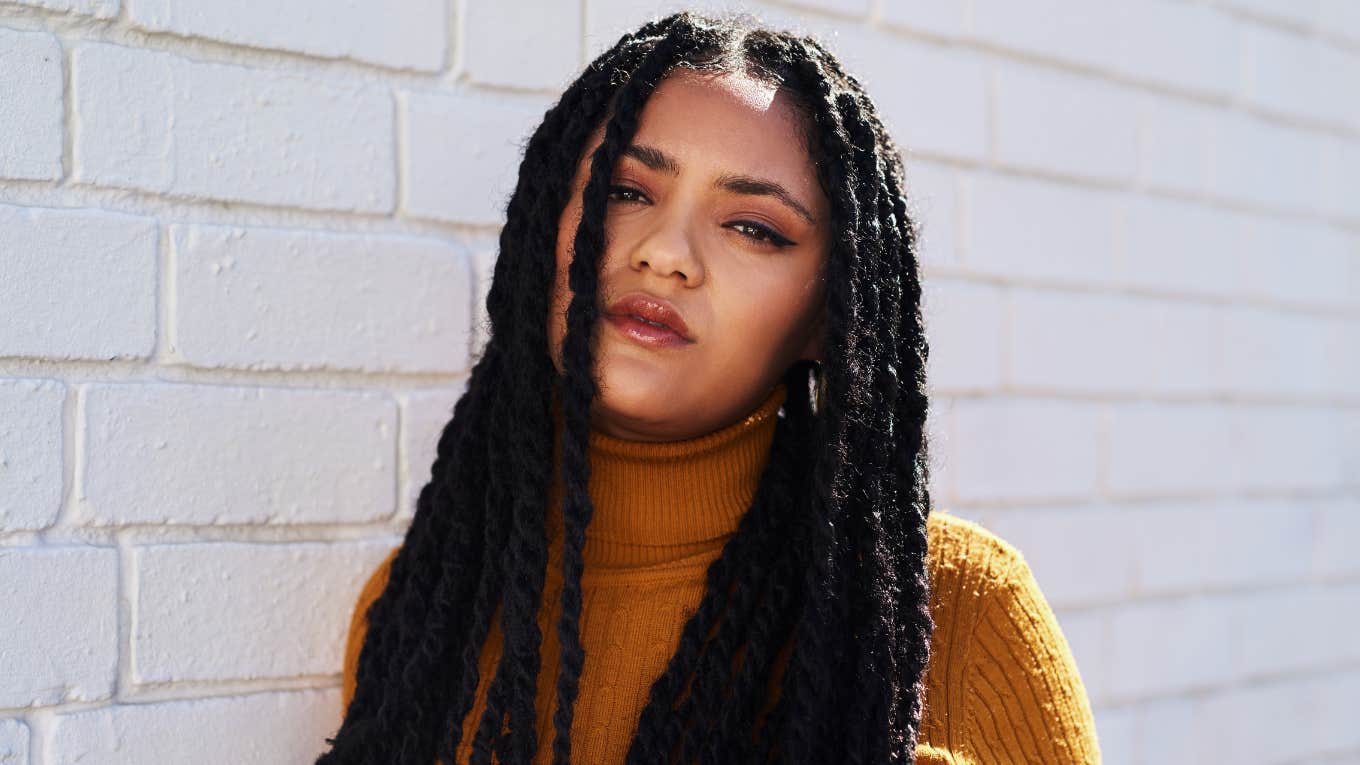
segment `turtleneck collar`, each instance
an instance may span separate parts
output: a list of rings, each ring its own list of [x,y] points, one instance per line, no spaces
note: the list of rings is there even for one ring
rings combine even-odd
[[[584,547],[585,578],[639,571],[655,571],[709,563],[739,526],[740,520],[751,504],[769,457],[779,410],[785,400],[786,388],[780,381],[761,404],[737,422],[702,436],[678,441],[653,442],[622,439],[592,429],[588,437],[588,457],[591,468],[589,492],[595,508]],[[555,402],[554,478],[549,497],[547,524],[553,570],[558,569],[562,533],[561,410]]]

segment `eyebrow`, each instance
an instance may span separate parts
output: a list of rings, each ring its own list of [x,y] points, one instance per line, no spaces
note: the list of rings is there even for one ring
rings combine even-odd
[[[806,206],[801,203],[782,185],[774,181],[749,175],[724,173],[715,180],[714,187],[740,194],[773,197],[793,210],[810,224],[815,224],[816,220]],[[637,160],[652,170],[678,176],[680,170],[679,165],[673,157],[652,146],[641,144],[631,144],[624,150],[624,154]]]

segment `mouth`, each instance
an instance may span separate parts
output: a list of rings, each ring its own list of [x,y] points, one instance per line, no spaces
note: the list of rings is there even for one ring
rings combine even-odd
[[[613,302],[608,308],[604,317],[610,325],[616,328],[626,337],[648,347],[675,347],[691,344],[695,342],[682,315],[676,307],[664,299],[642,292],[632,292]]]

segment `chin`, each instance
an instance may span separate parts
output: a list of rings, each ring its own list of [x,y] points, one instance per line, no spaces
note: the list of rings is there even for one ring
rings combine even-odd
[[[597,406],[607,414],[608,419],[640,428],[673,420],[675,412],[684,405],[675,394],[679,376],[635,360],[623,360],[604,365]]]

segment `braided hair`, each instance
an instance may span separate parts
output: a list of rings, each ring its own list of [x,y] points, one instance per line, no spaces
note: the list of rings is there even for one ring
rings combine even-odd
[[[318,765],[452,764],[479,684],[478,657],[497,607],[502,607],[504,645],[471,746],[473,763],[528,765],[536,754],[536,694],[542,636],[537,621],[548,559],[545,514],[554,467],[553,397],[560,391],[564,537],[554,764],[570,763],[572,718],[584,659],[580,638],[582,553],[592,513],[587,455],[590,405],[598,393],[591,352],[609,180],[651,92],[673,67],[742,72],[786,90],[795,103],[821,187],[831,203],[832,238],[826,264],[827,345],[822,361],[798,360],[784,374],[787,395],[752,505],[706,574],[705,592],[637,721],[626,762],[912,763],[923,711],[922,689],[932,633],[927,566],[926,341],[922,316],[916,225],[908,215],[902,159],[863,88],[815,38],[760,27],[743,17],[710,17],[682,11],[647,23],[598,56],[565,91],[528,140],[499,240],[499,253],[486,302],[488,340],[438,442],[436,458],[385,588],[367,612],[368,630],[358,659],[355,695]],[[560,376],[548,353],[547,323],[558,221],[589,138],[603,123],[605,138],[593,154],[568,276],[571,292]],[[781,656],[787,658],[775,700],[765,693]]]

